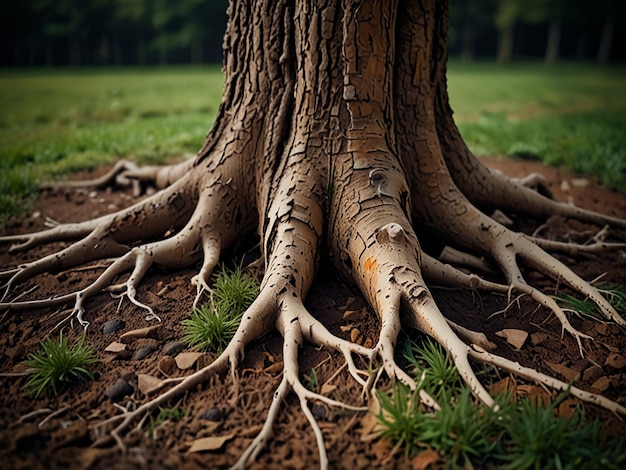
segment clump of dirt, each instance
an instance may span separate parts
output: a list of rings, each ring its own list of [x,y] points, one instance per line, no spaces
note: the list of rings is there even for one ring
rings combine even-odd
[[[210,353],[184,364],[177,362],[176,353],[188,351],[179,342],[183,335],[182,320],[189,317],[195,292],[189,282],[196,270],[153,273],[146,278],[138,292],[138,299],[152,306],[163,322],[145,321],[146,312],[127,301],[103,294],[88,302],[85,318],[91,323],[86,333],[98,356],[94,381],[65,389],[60,395],[32,399],[23,388],[27,377],[16,375],[0,377],[4,392],[0,397],[0,468],[226,468],[234,464],[262,426],[275,389],[281,378],[282,343],[278,334],[266,336],[249,348],[236,387],[229,377],[215,377],[170,405],[186,412],[177,421],[153,422],[125,437],[126,454],[117,447],[91,448],[95,425],[119,413],[121,408],[133,408],[144,399],[142,380],[147,375],[162,378],[182,376],[214,358]],[[508,308],[506,297],[465,291],[433,288],[433,293],[443,313],[458,323],[483,330],[498,347],[499,354],[592,391],[600,392],[626,406],[626,335],[618,327],[572,316],[573,326],[595,338],[595,342],[585,342],[586,356],[581,358],[576,340],[562,333],[559,321],[524,297]],[[331,468],[395,468],[409,465],[401,451],[389,458],[390,447],[362,440],[364,413],[351,413],[316,404],[311,407],[324,433]],[[323,272],[308,296],[307,306],[334,334],[368,345],[377,338],[378,322],[358,292],[337,280],[331,272]],[[42,193],[31,216],[9,220],[0,230],[2,235],[42,229],[47,218],[65,222],[89,219],[135,203],[128,191],[53,190]],[[547,186],[557,199],[626,219],[626,195],[600,187],[596,181],[530,161],[483,159],[489,166],[515,178],[536,172],[544,175]],[[3,313],[0,322],[0,370],[4,375],[24,372],[23,362],[38,345],[70,313],[65,308]],[[314,468],[318,460],[314,436],[294,399],[281,410],[272,441],[251,468]],[[343,364],[342,357],[307,344],[302,351],[300,366],[302,375],[310,378],[310,385],[337,399],[356,403],[362,390],[347,374],[334,374]],[[626,258],[622,251],[560,258],[587,281],[601,277],[604,282],[626,285]],[[101,273],[101,266],[92,266],[56,274],[46,274],[20,287],[32,297],[44,298],[77,289]],[[540,227],[537,222],[514,217],[512,228],[548,238],[586,238],[599,228],[553,217]],[[0,246],[0,264],[6,268],[48,254],[54,246],[42,247],[26,253],[8,254],[8,246]],[[611,434],[625,431],[619,418],[589,406],[588,415],[601,417],[606,431]],[[518,349],[496,333],[506,329],[522,329],[530,336]],[[192,443],[202,437],[222,437],[213,450],[190,453]],[[551,292],[568,292],[529,271],[528,277]],[[82,334],[82,328],[63,323],[63,332],[72,342]],[[611,230],[611,236],[626,241],[626,232]],[[106,352],[112,343],[119,343],[116,352]],[[77,179],[92,178],[93,174],[78,174]]]

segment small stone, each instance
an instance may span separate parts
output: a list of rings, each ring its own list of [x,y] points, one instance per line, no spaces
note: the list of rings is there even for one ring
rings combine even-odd
[[[327,420],[328,416],[328,411],[325,406],[319,403],[314,403],[311,408],[311,412],[315,418],[315,419],[319,421],[323,421]]]
[[[126,396],[131,395],[134,391],[133,387],[124,379],[120,377],[117,382],[108,388],[105,392],[105,396],[109,398],[110,400],[115,401],[119,400]]]
[[[125,322],[121,320],[117,319],[113,319],[107,321],[103,324],[102,329],[103,334],[107,335],[112,334],[124,328],[125,326]]]
[[[561,183],[561,191],[565,192],[569,192],[571,188],[570,184],[565,180],[564,179]]]
[[[214,422],[218,422],[223,420],[223,414],[221,410],[219,408],[213,407],[203,412],[200,417],[202,419],[208,420]]]
[[[98,196],[98,192],[96,191],[91,191],[90,193],[89,191],[89,195],[88,193],[89,198],[93,199],[97,197]]]
[[[177,355],[185,349],[186,345],[180,341],[173,341],[166,344],[163,349],[163,355],[173,357]]]
[[[157,347],[150,345],[149,346],[145,346],[140,348],[136,350],[132,357],[132,360],[139,361],[137,360],[142,360],[149,356],[156,351]]]

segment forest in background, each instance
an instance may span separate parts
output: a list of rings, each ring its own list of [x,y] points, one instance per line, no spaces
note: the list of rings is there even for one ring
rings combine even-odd
[[[226,24],[228,0],[58,0],[22,0],[18,2],[6,2],[0,20],[0,67],[85,66],[131,66],[218,63],[222,60],[222,39]],[[450,54],[466,61],[492,59],[504,64],[515,60],[540,59],[553,63],[562,60],[583,60],[604,63],[626,61],[626,3],[622,0],[600,0],[593,2],[582,0],[450,0]]]

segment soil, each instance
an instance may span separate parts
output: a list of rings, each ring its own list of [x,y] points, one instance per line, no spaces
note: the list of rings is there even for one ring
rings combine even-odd
[[[181,321],[190,315],[195,292],[189,281],[195,270],[151,273],[140,287],[137,298],[153,306],[163,322],[145,321],[145,310],[103,294],[88,302],[85,318],[91,323],[85,335],[96,351],[95,380],[66,388],[58,395],[33,399],[25,391],[26,376],[1,376],[4,393],[0,395],[0,468],[27,469],[50,468],[226,468],[234,464],[263,424],[273,393],[281,378],[281,338],[275,332],[264,337],[248,348],[236,388],[229,377],[216,377],[172,403],[188,413],[183,419],[158,426],[151,435],[146,429],[131,432],[124,440],[128,450],[123,454],[117,446],[92,448],[93,426],[121,412],[119,406],[131,408],[145,399],[138,386],[138,373],[163,378],[187,375],[163,349],[183,336]],[[556,318],[524,298],[503,313],[491,315],[506,308],[506,297],[462,290],[434,288],[433,292],[442,311],[460,324],[482,330],[498,346],[495,352],[588,390],[600,392],[626,406],[626,334],[614,325],[572,317],[573,325],[596,339],[585,342],[586,354],[582,359],[574,339],[563,334]],[[409,468],[403,452],[390,453],[389,443],[362,438],[368,424],[367,413],[348,412],[314,404],[313,408],[323,432],[331,468]],[[332,272],[324,268],[308,297],[308,307],[335,334],[369,344],[377,337],[377,320],[358,292],[335,278]],[[30,217],[10,219],[0,231],[4,235],[41,229],[48,218],[59,221],[79,221],[106,213],[136,202],[126,191],[53,190],[42,192]],[[594,180],[534,162],[486,158],[484,162],[512,177],[522,177],[535,172],[543,174],[554,197],[594,210],[626,219],[626,195],[599,186]],[[273,439],[249,468],[315,468],[319,463],[314,435],[293,396],[281,408]],[[67,307],[0,315],[0,371],[4,374],[24,372],[23,361],[38,348],[38,343],[68,314]],[[338,354],[307,345],[301,350],[301,376],[309,378],[314,367],[318,383],[331,397],[358,404],[361,390],[345,372],[334,375],[344,362]],[[559,257],[588,281],[604,274],[603,281],[626,285],[626,256],[617,251],[595,255]],[[25,298],[44,297],[79,288],[102,271],[97,267],[41,276],[20,286]],[[542,237],[580,240],[599,228],[553,217],[541,229]],[[0,266],[10,267],[51,252],[55,245],[9,256],[7,246],[0,246]],[[145,337],[130,342],[123,353],[105,352],[105,348],[129,331],[159,325]],[[588,405],[587,414],[601,418],[608,434],[624,433],[624,424],[616,417]],[[496,334],[505,328],[522,329],[531,335],[518,350]],[[197,438],[224,436],[223,443],[214,451],[190,452],[190,446]],[[132,386],[132,393],[115,401],[107,397],[111,387],[122,378]],[[542,222],[514,218],[513,228],[532,234]],[[554,292],[555,283],[528,271],[527,278],[548,292]],[[124,322],[123,329],[105,335],[103,325],[114,318]],[[63,332],[72,342],[81,335],[82,328],[64,324]],[[612,229],[609,236],[626,241],[626,232]],[[214,358],[209,353],[198,360],[192,370]],[[537,393],[538,388],[519,386],[517,393]],[[92,178],[101,171],[74,175],[76,179]],[[233,254],[240,259],[246,247]],[[137,359],[138,349],[148,356]]]

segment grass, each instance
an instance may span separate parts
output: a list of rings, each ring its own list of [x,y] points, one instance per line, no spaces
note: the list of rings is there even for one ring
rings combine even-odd
[[[159,408],[159,412],[156,417],[154,416],[150,417],[150,422],[147,429],[148,435],[152,438],[154,438],[154,434],[156,429],[164,423],[168,421],[173,422],[177,422],[189,415],[189,411],[176,406],[173,407]]]
[[[607,438],[601,434],[600,421],[588,421],[582,408],[577,408],[570,416],[560,417],[557,412],[559,405],[568,395],[562,394],[544,408],[528,399],[517,400],[504,395],[495,397],[500,409],[495,410],[476,403],[468,387],[462,384],[458,377],[451,377],[456,370],[445,352],[430,340],[419,345],[406,338],[403,355],[413,367],[413,372],[423,389],[437,399],[441,409],[435,413],[421,408],[418,391],[411,391],[402,383],[393,383],[389,393],[378,392],[381,410],[377,417],[381,427],[380,435],[394,443],[396,449],[403,448],[409,458],[426,449],[433,449],[438,453],[446,468],[558,469],[579,468],[583,469],[604,468],[617,469],[626,464],[626,457],[623,453],[624,437]],[[441,386],[444,382],[448,388],[443,393]]]
[[[0,224],[9,216],[29,210],[38,184],[45,180],[62,178],[77,170],[88,170],[126,157],[141,163],[165,163],[195,153],[201,146],[215,116],[221,96],[223,78],[219,66],[207,67],[52,70],[0,70]],[[501,67],[491,63],[464,64],[450,61],[448,81],[452,106],[462,134],[475,153],[540,159],[550,164],[597,176],[608,185],[626,190],[626,85],[624,66],[600,67],[587,64],[563,64],[553,67],[530,63]]]
[[[46,180],[62,178],[75,171],[91,169],[126,158],[142,163],[165,163],[199,151],[214,118],[221,98],[222,76],[219,67],[146,69],[26,70],[0,72],[0,223],[12,214],[21,214],[29,208],[38,184]]]
[[[557,301],[565,311],[569,311],[592,319],[598,320],[603,318],[594,302],[589,299],[582,300],[565,293],[560,293],[554,296]],[[595,286],[600,293],[611,305],[621,317],[626,318],[626,285],[608,284],[599,284]]]
[[[451,104],[455,112],[455,119],[464,138],[474,153],[480,155],[514,156],[539,160],[551,165],[564,167],[573,171],[596,176],[606,185],[626,191],[626,83],[624,66],[602,68],[584,64],[563,64],[556,67],[547,67],[542,64],[516,64],[510,67],[502,67],[489,63],[467,65],[450,62],[448,80]]]
[[[189,319],[183,320],[182,324],[185,328],[185,335],[182,340],[188,345],[200,351],[222,352],[227,346],[237,330],[242,316],[245,311],[258,295],[259,285],[256,279],[243,272],[242,268],[238,267],[233,270],[222,268],[215,278],[212,288],[209,304],[194,309]]]
[[[29,354],[28,359],[25,364],[32,372],[25,386],[29,393],[36,398],[45,393],[51,392],[56,396],[63,386],[82,381],[93,380],[93,375],[88,368],[97,361],[93,349],[85,340],[84,336],[77,342],[70,346],[67,339],[60,334],[58,341],[48,338],[41,343],[39,352]]]

